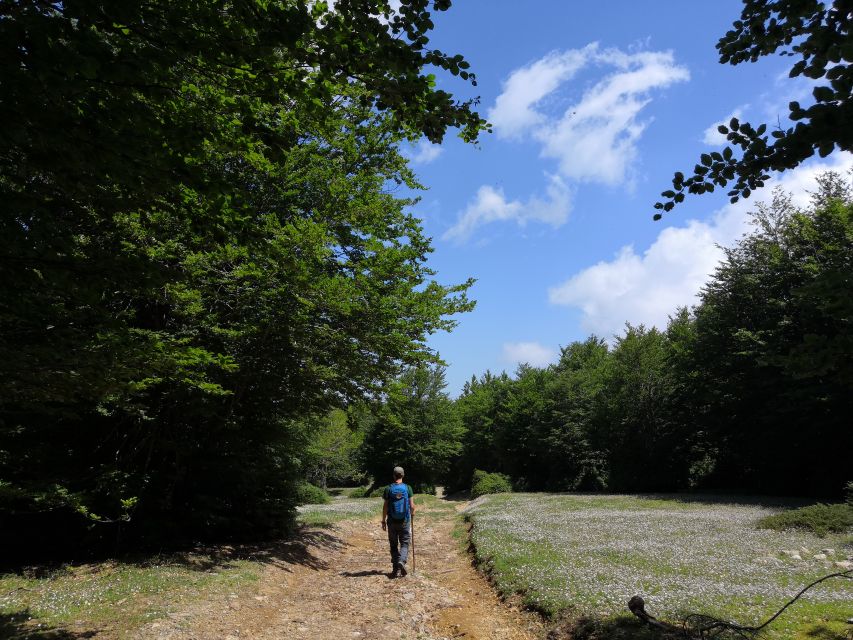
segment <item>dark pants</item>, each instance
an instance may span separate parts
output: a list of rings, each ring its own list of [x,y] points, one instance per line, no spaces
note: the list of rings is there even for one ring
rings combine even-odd
[[[396,566],[397,563],[406,564],[410,542],[410,521],[395,521],[389,517],[387,521],[387,530],[390,547],[392,566]]]

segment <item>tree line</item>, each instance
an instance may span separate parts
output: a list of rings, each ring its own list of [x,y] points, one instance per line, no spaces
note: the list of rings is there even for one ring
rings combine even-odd
[[[831,172],[818,177],[809,207],[795,208],[789,195],[780,190],[751,214],[752,230],[726,252],[694,308],[675,309],[665,330],[630,325],[610,343],[597,335],[562,348],[558,362],[543,368],[521,365],[514,375],[486,373],[467,382],[459,398],[452,402],[442,390],[443,372],[439,367],[407,372],[382,408],[386,415],[369,429],[366,447],[370,460],[383,460],[380,469],[405,458],[404,441],[414,450],[414,469],[427,487],[439,481],[456,488],[469,488],[476,469],[510,475],[517,489],[543,491],[669,492],[699,490],[837,497],[850,477],[848,452],[853,450],[853,296],[853,201],[847,178]],[[432,463],[424,467],[417,458],[428,451]],[[434,439],[448,438],[441,447]]]

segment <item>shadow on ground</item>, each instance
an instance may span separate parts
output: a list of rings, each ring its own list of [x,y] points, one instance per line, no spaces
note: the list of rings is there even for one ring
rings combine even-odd
[[[340,549],[347,545],[341,538],[329,532],[307,527],[300,527],[291,538],[273,543],[262,545],[246,545],[232,549],[232,555],[225,560],[230,561],[237,559],[246,559],[276,566],[287,570],[288,565],[298,565],[320,570],[327,568],[327,564],[311,553],[309,549],[317,549],[322,556],[329,551]]]
[[[560,623],[547,634],[547,640],[674,640],[677,636],[665,633],[649,627],[634,617],[623,616],[610,619],[583,618],[574,620],[568,619]]]
[[[376,569],[372,570],[366,570],[353,572],[349,571],[345,571],[338,574],[344,577],[366,577],[370,576],[383,575],[387,577],[392,575],[388,572]]]
[[[325,568],[325,564],[309,552],[309,548],[317,548],[322,552],[343,547],[345,543],[342,539],[329,532],[320,530],[323,525],[301,526],[288,538],[269,542],[246,544],[199,545],[186,549],[160,553],[127,554],[112,558],[73,563],[48,562],[32,565],[2,566],[2,572],[21,576],[28,579],[47,579],[64,574],[73,566],[90,566],[92,571],[110,570],[118,565],[130,565],[145,568],[160,566],[177,566],[195,571],[206,572],[233,568],[236,560],[250,560],[282,566],[287,564],[308,566],[317,569]],[[6,637],[0,633],[0,638]]]
[[[98,631],[91,630],[78,632],[48,627],[41,624],[38,628],[29,623],[31,617],[29,609],[24,609],[16,612],[0,614],[0,637],[9,640],[78,640],[86,638],[93,638],[98,635]]]
[[[346,543],[340,538],[328,532],[320,530],[315,526],[300,527],[288,538],[281,540],[265,543],[197,547],[192,550],[151,557],[133,563],[141,566],[174,565],[203,572],[232,568],[236,560],[250,560],[287,569],[287,565],[299,565],[317,569],[326,569],[326,564],[309,552],[310,548],[319,549],[321,553],[330,550],[342,548]]]
[[[836,631],[824,625],[818,625],[806,633],[807,636],[816,640],[849,640],[853,635],[853,631],[846,633]]]
[[[442,499],[451,502],[468,502],[471,498],[469,489],[464,491],[460,491],[445,495],[442,496]]]

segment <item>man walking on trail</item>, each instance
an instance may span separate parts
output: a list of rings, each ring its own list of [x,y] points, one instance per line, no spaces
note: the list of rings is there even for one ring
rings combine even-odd
[[[381,525],[383,530],[387,530],[390,547],[393,571],[390,577],[407,576],[406,566],[411,536],[410,527],[415,508],[412,488],[408,485],[403,483],[404,472],[403,468],[398,466],[393,469],[394,483],[385,488],[383,495],[384,500]]]

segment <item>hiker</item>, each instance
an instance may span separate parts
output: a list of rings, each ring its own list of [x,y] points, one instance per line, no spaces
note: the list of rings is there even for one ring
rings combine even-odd
[[[394,482],[385,488],[383,495],[384,500],[381,525],[383,530],[387,530],[390,546],[392,565],[392,578],[407,575],[406,565],[411,537],[410,527],[415,508],[412,488],[408,485],[403,483],[404,471],[402,467],[397,466],[393,470]]]

